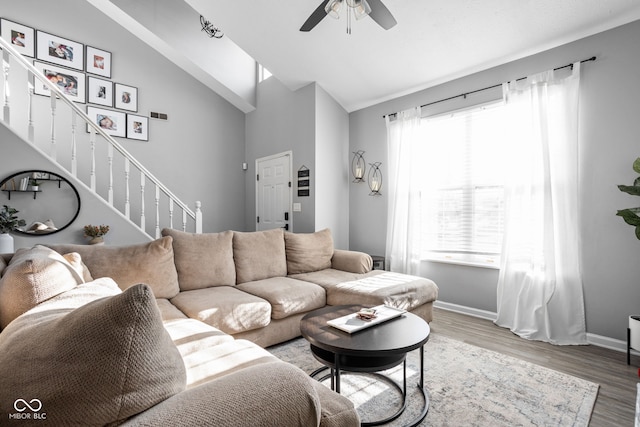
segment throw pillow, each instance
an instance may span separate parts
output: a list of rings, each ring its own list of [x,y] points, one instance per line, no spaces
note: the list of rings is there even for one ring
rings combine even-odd
[[[257,232],[234,232],[233,237],[233,254],[235,263],[236,275],[236,284],[245,283],[250,281],[259,280],[275,277],[282,277],[287,275],[287,268],[284,239],[282,229],[275,229]]]
[[[284,232],[288,275],[312,272],[331,268],[331,261],[334,251],[334,247],[331,233],[329,229],[325,229],[314,233],[296,233]]]
[[[232,238],[233,240],[233,231],[226,231],[218,233],[204,233],[200,234],[184,232],[172,229],[162,229],[162,236],[172,236],[176,270],[178,275],[179,286],[182,291],[206,288],[213,286],[235,286],[236,273],[234,264]]]
[[[6,268],[0,281],[0,327],[4,328],[17,317],[44,301],[85,282],[77,269],[81,263],[79,254],[69,254],[66,258],[54,251],[44,246],[37,245],[28,249],[19,249],[14,255]],[[67,260],[69,259],[75,263],[75,267]]]
[[[157,298],[165,298],[170,299],[179,293],[178,278],[174,262],[174,256],[171,237],[164,237],[148,243],[125,246],[85,245],[49,245],[49,247],[61,253],[78,252],[93,278],[110,277],[116,281],[122,290],[139,283],[144,283],[149,285]]]
[[[68,313],[51,310],[29,312],[17,319],[0,334],[0,376],[2,383],[0,390],[0,419],[7,420],[10,413],[16,413],[13,403],[19,398],[40,406],[39,414],[46,413],[46,423],[53,425],[98,425],[117,424],[184,390],[186,386],[185,367],[179,352],[164,328],[153,294],[148,286],[141,284],[129,288],[121,294],[92,301]]]

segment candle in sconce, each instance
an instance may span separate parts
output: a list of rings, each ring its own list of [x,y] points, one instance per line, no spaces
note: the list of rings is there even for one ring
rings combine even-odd
[[[355,175],[357,179],[362,179],[363,175],[363,168],[360,166],[356,166]]]
[[[381,184],[378,178],[374,176],[372,179],[372,183],[371,187],[373,192],[379,192]]]

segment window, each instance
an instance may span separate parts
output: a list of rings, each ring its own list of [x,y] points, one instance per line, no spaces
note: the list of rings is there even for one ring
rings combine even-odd
[[[498,266],[504,225],[504,180],[502,155],[506,142],[501,130],[504,113],[504,105],[500,102],[435,117],[422,118],[420,153],[416,158],[420,165],[414,165],[420,171],[417,176],[420,181],[421,250],[423,258],[433,260]]]
[[[258,83],[259,83],[267,79],[272,76],[272,73],[261,64],[258,64]]]

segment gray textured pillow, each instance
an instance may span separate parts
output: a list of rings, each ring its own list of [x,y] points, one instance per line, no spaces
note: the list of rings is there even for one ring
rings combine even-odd
[[[46,310],[47,301],[15,320],[0,335],[0,403],[0,419],[6,420],[13,411],[13,402],[20,398],[27,400],[38,399],[42,405],[40,413],[46,413],[47,425],[103,425],[120,422],[155,405],[171,396],[184,390],[186,386],[186,372],[181,356],[164,328],[153,294],[148,286],[141,284],[129,288],[118,295],[98,299],[69,312],[54,308]]]
[[[285,242],[288,274],[295,274],[312,272],[330,268],[332,264],[331,261],[334,251],[334,246],[332,236],[329,229],[325,229],[314,233],[285,233]]]
[[[178,275],[179,286],[182,291],[200,289],[215,286],[234,286],[236,281],[236,272],[234,264],[232,243],[233,231],[228,231],[217,233],[207,233],[199,234],[184,232],[172,229],[162,229],[162,236],[172,236],[176,270]]]
[[[0,327],[4,328],[13,320],[38,304],[78,285],[84,283],[80,256],[76,253],[69,254],[64,256],[44,246],[37,245],[32,248],[18,250],[6,267],[0,280]]]
[[[171,237],[164,237],[147,243],[124,246],[90,245],[47,245],[60,253],[78,252],[93,278],[110,277],[114,279],[121,289],[125,289],[136,284],[144,283],[149,285],[157,298],[165,298],[170,299],[179,293],[178,278],[174,262],[174,257]]]
[[[233,239],[233,254],[235,263],[236,275],[236,281],[238,284],[256,280],[260,280],[275,277],[283,277],[287,275],[287,268],[284,239],[282,229],[275,229],[257,232],[234,232]]]

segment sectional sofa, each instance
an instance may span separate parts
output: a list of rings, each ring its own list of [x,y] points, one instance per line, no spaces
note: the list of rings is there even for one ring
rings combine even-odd
[[[371,269],[371,257],[363,253],[334,249],[330,230],[304,234],[287,233],[280,229],[261,232],[234,232],[195,234],[165,229],[160,239],[144,244],[118,247],[74,245],[39,245],[0,257],[0,379],[0,418],[21,425],[38,424],[43,413],[50,422],[63,424],[188,425],[302,425],[347,426],[360,424],[352,402],[310,379],[303,371],[272,356],[265,347],[300,336],[299,323],[303,314],[326,305],[355,304],[368,305],[387,304],[409,310],[431,321],[433,301],[437,298],[437,285],[427,279]]]

